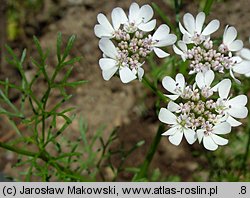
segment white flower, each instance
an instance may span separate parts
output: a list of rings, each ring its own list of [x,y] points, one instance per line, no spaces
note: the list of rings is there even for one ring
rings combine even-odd
[[[220,47],[220,50],[225,51],[233,52],[241,50],[243,46],[243,42],[240,40],[235,40],[237,36],[237,30],[233,27],[226,26],[225,31],[224,29],[223,39],[223,43]]]
[[[102,38],[99,42],[99,46],[103,53],[104,53],[105,57],[100,59],[99,62],[100,67],[101,67],[103,77],[105,80],[109,80],[119,69],[119,74],[120,78],[123,83],[127,83],[137,78],[136,77],[136,76],[126,64],[119,59],[119,54],[113,43],[108,39],[106,38]]]
[[[118,7],[112,10],[111,16],[113,27],[110,23],[105,15],[101,13],[97,15],[97,22],[98,20],[99,24],[95,25],[94,30],[96,36],[100,38],[104,37],[111,38],[115,36],[116,31],[120,28],[121,24],[124,24],[128,20],[126,15],[123,9]]]
[[[180,55],[183,61],[186,61],[187,57],[187,53],[188,49],[186,44],[182,41],[178,41],[177,43],[177,47],[176,45],[173,45],[173,49],[176,54]]]
[[[132,3],[129,9],[129,14],[128,21],[125,26],[126,26],[125,28],[127,31],[132,33],[136,31],[137,29],[137,28],[145,32],[149,32],[153,30],[155,28],[156,24],[156,20],[151,20],[153,16],[153,9],[148,5],[144,5],[140,8],[138,4],[134,2],[135,3]]]
[[[213,96],[213,90],[211,88],[211,84],[213,81],[215,76],[213,71],[211,70],[209,70],[204,73],[201,72],[197,74],[195,80],[197,84],[197,85],[200,89],[203,96],[207,98],[211,96],[212,94]]]
[[[203,144],[206,149],[213,151],[217,149],[218,147],[218,145],[226,145],[228,142],[228,140],[217,135],[218,134],[226,134],[230,133],[231,129],[231,128],[230,124],[226,122],[222,122],[212,127],[213,126],[209,126],[205,129],[198,129],[197,132],[198,140],[200,144],[203,139]]]
[[[247,97],[244,95],[239,95],[231,99],[230,100],[229,94],[231,86],[231,81],[228,79],[224,79],[218,84],[216,88],[218,89],[219,97],[220,97],[217,101],[217,109],[218,111],[222,111],[224,112],[226,121],[232,126],[238,126],[242,123],[238,121],[233,118],[246,118],[248,113],[248,109],[244,106],[247,104]]]
[[[248,77],[250,76],[250,49],[244,48],[243,49],[239,51],[239,56],[243,59],[238,63],[237,63],[232,67],[234,68],[232,68],[235,73],[244,74]]]
[[[173,34],[169,34],[170,30],[170,28],[165,24],[161,25],[160,25],[153,35],[152,38],[152,46],[154,51],[159,58],[163,58],[168,56],[171,55],[167,53],[160,49],[159,47],[162,47],[172,45],[176,42],[177,38],[176,35]]]
[[[203,26],[205,21],[205,14],[204,12],[200,12],[196,17],[196,20],[190,13],[186,13],[183,18],[184,26],[184,28],[180,22],[179,24],[179,28],[183,35],[183,41],[188,44],[191,43],[193,43],[197,45],[201,43],[205,40],[210,37],[211,34],[218,30],[220,23],[218,20],[212,20],[203,30]]]
[[[178,104],[172,101],[171,100],[168,104],[167,109],[172,112],[179,113],[181,112],[181,106]]]
[[[183,119],[179,119],[171,112],[167,109],[165,108],[161,108],[159,114],[159,120],[164,123],[172,125],[171,128],[162,134],[164,136],[169,136],[169,141],[173,144],[177,146],[179,145],[184,135],[186,139],[189,144],[193,144],[196,141],[197,137],[195,131],[186,127],[185,124],[185,120]]]
[[[164,77],[162,81],[162,84],[165,89],[175,95],[165,95],[168,97],[172,100],[176,100],[179,96],[181,96],[185,89],[185,80],[184,76],[180,73],[176,75],[175,80],[168,76]]]

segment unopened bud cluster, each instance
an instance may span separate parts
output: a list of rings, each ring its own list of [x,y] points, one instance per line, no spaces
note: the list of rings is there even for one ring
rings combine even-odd
[[[190,74],[191,74],[208,71],[210,68],[214,71],[219,71],[217,72],[224,73],[226,69],[227,70],[231,69],[235,64],[235,60],[231,55],[225,48],[226,47],[221,47],[223,44],[218,47],[217,49],[213,49],[213,41],[209,40],[205,40],[202,44],[198,46],[193,46],[190,50],[189,48],[186,54],[186,59],[191,61],[189,65],[190,69],[189,75]]]
[[[221,118],[224,116],[224,111],[220,109],[220,103],[217,104],[217,101],[209,98],[214,94],[211,90],[205,89],[201,89],[196,88],[196,85],[191,86],[186,86],[178,101],[179,107],[175,112],[177,117],[177,119],[180,125],[186,128],[191,128],[192,130],[196,130],[201,128],[205,128],[208,126],[213,126],[219,123]]]
[[[118,54],[118,60],[120,64],[120,66],[128,66],[131,70],[135,69],[137,70],[139,66],[143,63],[145,57],[147,57],[152,51],[152,42],[151,35],[144,32],[140,30],[136,30],[135,32],[128,32],[126,27],[125,26],[121,26],[119,30],[114,33],[114,43],[116,43]]]

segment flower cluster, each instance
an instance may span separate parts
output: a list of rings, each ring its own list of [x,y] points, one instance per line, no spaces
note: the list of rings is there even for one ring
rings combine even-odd
[[[177,74],[175,80],[168,76],[164,78],[162,82],[163,86],[172,95],[165,95],[172,100],[168,104],[167,108],[161,108],[159,115],[159,120],[165,123],[171,125],[170,129],[161,135],[169,136],[170,142],[175,145],[179,145],[184,135],[188,143],[192,144],[198,139],[199,143],[203,142],[204,147],[209,150],[216,150],[218,146],[227,144],[228,140],[219,136],[225,134],[230,133],[231,127],[235,127],[241,124],[236,118],[245,118],[249,110],[245,107],[247,103],[247,97],[244,95],[233,97],[229,95],[232,82],[228,79],[221,79],[220,83],[212,87],[215,76],[215,72],[222,73],[228,71],[233,79],[237,82],[240,81],[234,77],[234,73],[250,75],[250,50],[243,48],[243,42],[236,39],[237,35],[237,30],[233,27],[226,26],[224,32],[222,41],[219,45],[211,40],[211,34],[218,30],[220,23],[218,20],[212,20],[204,29],[205,13],[201,12],[194,18],[189,12],[183,16],[184,26],[179,22],[180,31],[183,35],[182,40],[178,41],[173,47],[176,54],[180,55],[183,61],[188,61],[189,73],[191,75],[195,74],[195,84],[187,86],[183,74]]]
[[[129,9],[129,15],[127,17],[123,9],[118,7],[112,10],[111,16],[112,22],[112,26],[104,14],[98,14],[97,19],[99,24],[95,25],[94,29],[96,36],[100,38],[99,46],[104,56],[98,61],[101,68],[103,77],[105,80],[109,80],[114,74],[118,73],[122,82],[127,83],[137,78],[141,80],[144,74],[143,65],[145,59],[153,50],[158,57],[163,58],[169,56],[169,54],[162,50],[161,47],[172,45],[176,42],[177,37],[173,34],[170,34],[170,30],[168,26],[164,24],[159,26],[152,36],[150,32],[154,30],[156,25],[156,19],[152,20],[153,14],[153,9],[148,5],[144,5],[141,7],[136,3],[132,3]]]
[[[162,80],[163,87],[172,95],[165,95],[171,99],[171,100],[168,104],[167,108],[161,108],[159,115],[159,120],[167,124],[171,125],[170,129],[163,133],[164,136],[169,136],[169,141],[175,145],[179,145],[184,135],[189,144],[193,144],[198,139],[199,142],[203,142],[204,147],[209,150],[216,150],[219,145],[224,145],[228,143],[228,140],[219,136],[225,134],[230,133],[232,127],[239,126],[241,123],[234,118],[245,118],[249,112],[245,106],[247,102],[247,97],[244,95],[240,95],[230,99],[231,80],[225,79],[213,87],[211,86],[215,76],[213,70],[209,70],[204,73],[198,73],[196,76],[194,85],[186,85],[184,77],[182,74],[177,74],[175,80],[167,76]],[[173,101],[178,100],[178,103]]]
[[[243,58],[239,55],[241,50],[243,47],[243,41],[236,39],[237,35],[237,31],[234,27],[230,26],[226,26],[223,36],[222,43],[216,46],[215,43],[211,38],[211,34],[218,30],[220,23],[218,20],[213,20],[203,29],[204,24],[205,20],[205,13],[201,12],[195,18],[189,13],[185,14],[183,18],[184,28],[180,22],[179,27],[181,32],[183,36],[182,40],[178,41],[176,46],[175,44],[173,48],[176,54],[180,55],[184,61],[188,60],[190,62],[189,66],[190,70],[189,74],[195,74],[201,72],[205,72],[211,69],[216,72],[225,73],[227,70],[235,81],[240,82],[235,78],[234,73],[245,74],[250,72],[250,66],[247,67],[245,62]]]

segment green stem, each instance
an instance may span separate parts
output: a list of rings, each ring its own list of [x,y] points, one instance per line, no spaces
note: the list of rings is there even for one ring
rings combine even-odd
[[[134,181],[137,181],[146,177],[147,175],[148,169],[151,162],[156,151],[161,139],[161,134],[163,133],[164,127],[161,123],[158,128],[157,134],[156,135],[153,141],[147,154],[143,164],[142,165],[140,169],[139,173],[136,174],[134,178]]]
[[[14,152],[19,154],[33,157],[40,155],[37,153],[32,152],[25,150],[15,147],[9,145],[2,142],[0,142],[0,147]]]
[[[133,181],[137,181],[146,177],[147,175],[148,169],[150,164],[157,149],[157,147],[160,141],[162,132],[163,132],[164,128],[162,124],[160,124],[157,131],[156,135],[150,147],[143,164],[141,165],[140,170],[134,177]],[[150,82],[148,78],[144,75],[143,80],[142,78],[142,83],[151,90],[162,100],[166,102],[168,101],[168,98],[162,94],[152,82]]]
[[[203,10],[206,15],[209,15],[212,5],[214,1],[215,0],[206,0],[206,2]]]
[[[164,22],[169,26],[172,31],[174,31],[175,35],[176,34],[176,30],[174,25],[173,25],[169,19],[165,14],[161,8],[155,3],[152,3],[152,5],[153,9],[157,12]]]
[[[148,78],[144,75],[142,81],[142,82],[145,86],[149,88],[162,100],[166,102],[167,102],[169,101],[167,97],[158,90],[156,86],[152,85],[154,84],[150,82]]]
[[[248,128],[247,126],[248,135],[248,139],[246,147],[245,154],[244,154],[241,166],[241,171],[244,171],[245,174],[246,170],[246,164],[248,160],[250,147],[250,124],[248,121]]]
[[[66,168],[62,166],[58,163],[54,161],[54,157],[50,156],[46,151],[42,151],[38,153],[32,152],[9,145],[2,142],[0,142],[0,148],[3,148],[21,155],[23,155],[38,158],[42,159],[45,162],[56,168],[58,171],[63,173],[70,177],[75,179],[77,180],[84,181],[88,181],[88,179],[85,179],[81,177],[82,176],[76,174],[69,169]]]

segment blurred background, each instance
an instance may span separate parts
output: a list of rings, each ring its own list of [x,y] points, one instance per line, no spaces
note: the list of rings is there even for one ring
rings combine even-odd
[[[111,0],[1,0],[0,9],[0,54],[1,58],[0,73],[0,79],[10,78],[13,82],[20,82],[20,77],[17,71],[6,63],[4,46],[7,42],[19,55],[24,48],[28,49],[28,56],[36,56],[35,48],[32,38],[34,34],[38,37],[43,48],[50,48],[49,64],[53,66],[56,62],[56,41],[57,33],[61,31],[65,42],[68,37],[73,34],[78,36],[71,56],[83,56],[81,62],[75,66],[72,77],[76,80],[87,80],[88,83],[75,89],[68,89],[74,96],[71,102],[77,106],[77,115],[81,115],[88,124],[88,138],[92,138],[98,129],[103,128],[103,139],[107,138],[114,128],[119,127],[117,131],[118,137],[111,146],[115,148],[122,144],[125,149],[129,149],[139,141],[145,140],[145,144],[130,155],[123,164],[124,167],[136,167],[143,162],[147,150],[156,132],[159,121],[155,112],[155,96],[151,93],[137,81],[124,85],[116,77],[107,82],[103,80],[98,64],[101,53],[98,47],[98,41],[93,32],[97,14],[101,12],[109,16],[113,8],[118,6],[123,8],[127,11],[133,1]],[[243,126],[234,131],[228,146],[219,149],[215,154],[204,150],[196,143],[190,147],[184,140],[178,148],[170,144],[167,138],[163,137],[150,167],[151,176],[149,180],[180,181],[250,181],[249,166],[249,152],[247,163],[242,164],[241,159],[245,157],[245,151],[247,144],[248,132]],[[248,40],[250,33],[250,11],[249,0],[216,0],[206,21],[216,18],[220,20],[221,26],[219,30],[215,35],[222,35],[226,24],[235,26],[238,31],[239,38],[243,40],[246,47],[250,47]],[[22,168],[12,168],[17,161],[17,156],[0,148],[0,171],[9,177],[18,178]],[[156,3],[170,20],[175,24],[175,13],[173,0],[160,0],[148,1],[141,0],[136,2],[141,5],[146,4]],[[191,0],[183,0],[180,12],[181,20],[184,13],[189,12],[195,15],[200,11],[205,1]],[[15,137],[15,133],[7,123],[4,117],[0,117],[0,141],[7,142]],[[65,134],[72,142],[78,138],[78,119],[76,119]],[[128,171],[123,171],[117,176],[116,181],[130,181],[133,174]],[[111,180],[113,177],[111,169],[107,167],[101,170],[105,180]],[[28,62],[25,66],[27,76],[32,76],[35,67]],[[19,101],[19,95],[14,91],[11,95],[11,101]],[[113,166],[118,166],[121,159],[117,156],[113,158]],[[155,12],[158,25],[163,22],[161,17]],[[39,89],[43,89],[44,81]],[[54,93],[55,101],[58,93]],[[163,63],[157,60],[159,66]],[[239,171],[244,165],[244,171]],[[20,127],[25,133],[25,128]],[[97,180],[101,180],[97,174]]]

